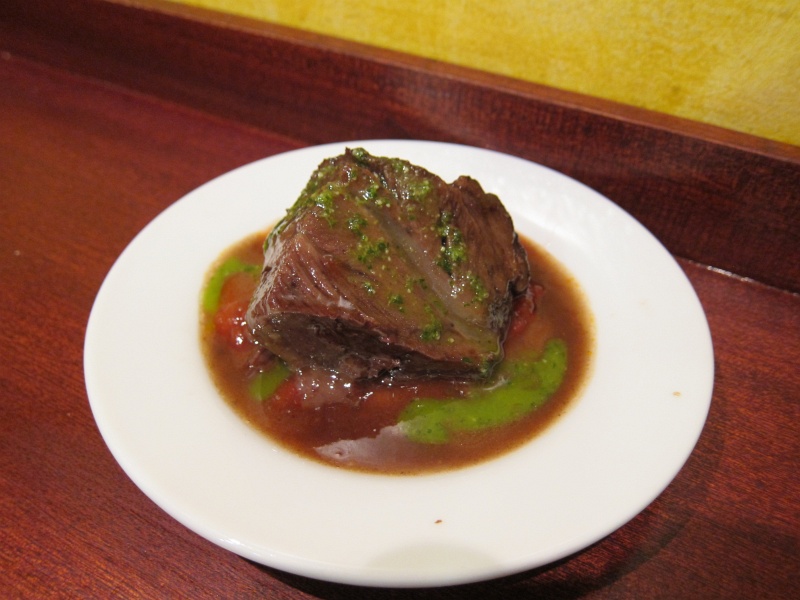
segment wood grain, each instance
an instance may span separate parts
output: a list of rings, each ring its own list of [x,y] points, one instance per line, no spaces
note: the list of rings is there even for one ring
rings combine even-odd
[[[375,59],[304,37],[292,57],[274,56],[293,68],[309,60],[305,74],[321,72],[310,60],[328,61],[329,79],[314,86],[290,75],[289,66],[272,70],[274,96],[247,96],[247,81],[227,90],[220,82],[240,80],[242,73],[207,75],[210,89],[202,96],[199,74],[226,64],[217,54],[231,42],[229,69],[250,49],[266,65],[263,52],[294,48],[293,38],[238,25],[215,26],[130,6],[75,0],[72,18],[49,2],[10,2],[0,9],[0,325],[0,597],[253,598],[557,598],[789,598],[796,589],[800,533],[799,435],[800,296],[790,292],[797,272],[771,277],[769,270],[790,260],[797,222],[776,222],[796,214],[797,188],[782,189],[798,172],[787,148],[709,140],[606,113],[603,127],[562,98],[536,99],[528,89],[498,96],[478,86],[479,76],[447,75],[439,67],[377,54]],[[94,296],[116,257],[139,230],[169,204],[206,180],[252,160],[337,136],[365,137],[371,132],[466,141],[536,156],[550,153],[556,131],[571,134],[589,125],[585,150],[572,143],[556,152],[557,161],[580,171],[587,161],[608,166],[592,176],[621,191],[625,182],[651,194],[637,204],[630,191],[623,196],[644,220],[661,223],[673,247],[684,238],[678,229],[708,230],[707,247],[687,238],[686,256],[710,256],[729,247],[730,262],[754,268],[780,289],[721,272],[726,263],[680,259],[706,310],[715,344],[716,380],[710,416],[696,449],[671,485],[643,513],[596,545],[550,566],[500,580],[453,588],[420,591],[360,589],[293,576],[251,563],[194,535],[159,509],[121,472],[96,429],[86,397],[82,369],[83,336]],[[485,99],[507,129],[514,119],[502,115],[511,97],[541,122],[543,140],[523,144],[524,131],[492,134],[469,105],[447,125],[436,110],[436,95],[462,86],[474,90],[444,103]],[[381,109],[345,102],[367,98],[368,79],[348,97],[349,74],[334,86],[332,73],[345,66],[398,77]],[[683,178],[680,165],[737,164],[743,151],[759,165],[736,185],[702,174],[700,165]],[[748,200],[743,188],[768,205],[740,235],[736,223],[750,218],[744,207],[734,217],[722,214]],[[758,243],[779,245],[741,263],[742,248],[758,230],[772,235]],[[630,149],[629,162],[600,161],[594,154],[622,143],[626,135]],[[658,166],[658,155],[636,158],[655,139],[673,149],[669,165]],[[44,20],[51,8],[66,28],[48,38]],[[104,27],[120,37],[118,41],[97,38]],[[130,29],[145,32],[139,41],[121,25],[127,18]],[[303,108],[288,103],[294,85]],[[196,60],[202,65],[187,75],[179,74]],[[94,24],[77,24],[96,9]],[[707,181],[698,190],[691,186],[702,175]],[[325,85],[334,101],[324,107]],[[713,225],[716,212],[727,224]],[[120,46],[131,44],[128,59]]]
[[[105,0],[6,0],[0,8],[7,48],[52,64],[311,143],[369,138],[413,138],[451,141],[500,150],[553,167],[600,191],[629,211],[677,255],[792,291],[800,291],[800,148],[537,85],[256,22],[152,0],[109,2]]]

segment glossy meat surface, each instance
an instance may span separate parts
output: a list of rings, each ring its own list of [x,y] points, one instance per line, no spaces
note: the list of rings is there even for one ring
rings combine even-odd
[[[513,298],[528,288],[529,274],[527,259],[515,233],[510,217],[496,196],[485,193],[476,180],[462,176],[450,185],[424,169],[399,159],[374,157],[358,148],[322,162],[293,206],[267,239],[261,281],[248,311],[247,321],[257,341],[297,369],[316,367],[334,370],[348,378],[431,375],[473,378],[487,375],[502,356],[502,348]]]

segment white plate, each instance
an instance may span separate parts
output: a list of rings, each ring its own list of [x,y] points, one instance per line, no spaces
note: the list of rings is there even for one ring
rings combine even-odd
[[[471,147],[418,141],[362,141],[301,149],[252,163],[209,182],[169,207],[140,233],[118,259],[98,293],[86,330],[85,375],[90,404],[105,442],[126,473],[160,507],[191,530],[225,548],[270,567],[325,580],[371,586],[437,586],[494,578],[540,566],[585,548],[626,523],[658,496],[682,467],[698,439],[709,408],[713,381],[713,348],[703,310],[682,270],[654,237],[615,204],[568,177],[519,158]],[[473,175],[487,190],[498,194],[514,217],[517,229],[550,251],[580,282],[595,317],[596,351],[591,379],[572,409],[539,437],[510,454],[476,466],[441,474],[407,477],[360,474],[318,464],[285,451],[241,421],[220,398],[205,369],[198,341],[198,297],[208,266],[232,243],[275,222],[294,201],[318,163],[348,147],[362,146],[374,154],[406,158],[451,181],[461,174]]]

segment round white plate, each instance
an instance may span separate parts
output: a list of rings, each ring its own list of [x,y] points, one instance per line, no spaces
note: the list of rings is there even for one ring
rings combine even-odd
[[[91,406],[100,430],[113,455],[133,481],[167,513],[206,539],[259,563],[309,577],[358,585],[412,587],[456,584],[507,575],[546,564],[584,548],[625,524],[661,493],[683,465],[697,441],[709,409],[713,380],[713,350],[704,311],[684,273],[660,243],[626,212],[591,189],[557,172],[515,157],[471,147],[419,141],[358,141],[302,149],[261,160],[223,175],[185,196],[150,223],[119,257],[99,291],[88,324],[85,343],[85,378]],[[518,230],[557,257],[582,286],[596,321],[596,352],[589,382],[566,415],[534,440],[508,455],[468,468],[440,474],[407,477],[361,474],[322,465],[289,453],[242,422],[219,396],[206,371],[198,340],[199,295],[208,267],[227,246],[274,223],[296,199],[314,168],[324,159],[341,153],[345,147],[363,146],[372,154],[405,158],[449,180],[468,173],[503,200]]]

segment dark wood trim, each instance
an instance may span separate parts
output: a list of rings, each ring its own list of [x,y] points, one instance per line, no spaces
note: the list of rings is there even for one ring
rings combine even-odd
[[[546,87],[259,22],[158,1],[58,0],[5,0],[0,7],[0,50],[189,106],[312,144],[362,138],[414,138],[452,141],[504,151],[553,167],[602,192],[633,214],[676,255],[794,292],[800,291],[800,148],[793,146]]]

